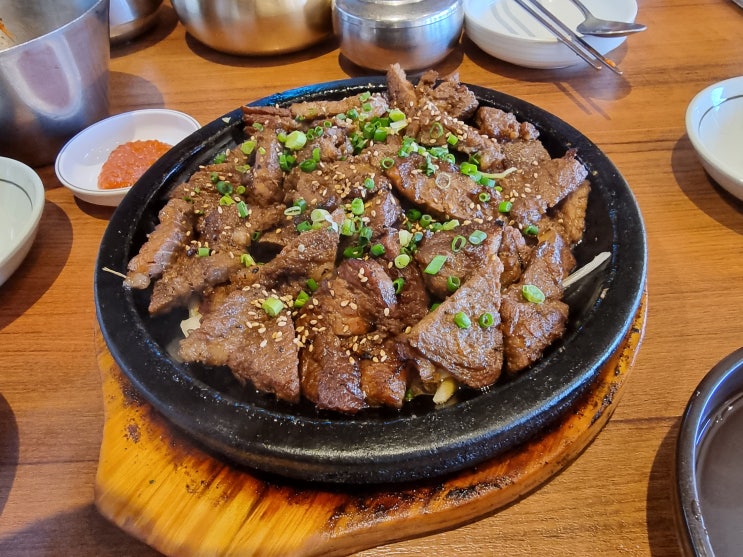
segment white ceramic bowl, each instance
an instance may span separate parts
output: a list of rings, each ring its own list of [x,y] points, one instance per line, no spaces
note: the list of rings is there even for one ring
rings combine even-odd
[[[688,136],[704,168],[717,183],[737,198],[743,200],[743,157],[741,157],[741,145],[743,145],[743,76],[725,80],[705,88],[693,98],[687,109],[686,116],[686,128]]]
[[[0,157],[0,286],[4,283],[17,269],[28,253],[34,241],[45,203],[45,192],[43,184],[37,173],[25,164],[10,158]]]
[[[468,37],[485,52],[499,59],[518,65],[533,68],[560,68],[583,62],[573,51],[556,39],[550,31],[513,0],[465,0],[465,31]],[[637,14],[637,0],[583,0],[584,4],[598,17],[612,20],[632,22]],[[568,0],[541,0],[542,4],[574,31],[583,18],[577,7]],[[618,47],[626,37],[604,38],[586,36],[585,40],[603,55]]]
[[[75,196],[84,201],[100,205],[117,206],[131,188],[107,189],[99,189],[97,182],[102,166],[116,147],[127,142],[139,140],[158,140],[174,146],[189,135],[200,128],[200,124],[192,117],[184,113],[165,109],[146,109],[119,114],[100,121],[77,134],[62,148],[56,160],[55,169],[58,178]]]

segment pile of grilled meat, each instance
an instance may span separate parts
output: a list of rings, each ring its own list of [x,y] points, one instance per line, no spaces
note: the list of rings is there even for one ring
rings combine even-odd
[[[489,387],[504,373],[512,375],[530,366],[565,330],[569,307],[562,301],[562,281],[576,264],[570,249],[582,238],[589,188],[586,170],[572,151],[553,159],[539,140],[536,127],[498,109],[479,105],[475,95],[454,76],[443,79],[429,71],[414,86],[397,65],[387,72],[387,91],[354,95],[341,99],[297,103],[284,107],[244,107],[245,142],[219,155],[171,191],[154,230],[128,265],[126,287],[152,290],[149,311],[154,315],[185,307],[196,308],[201,323],[179,342],[179,357],[188,362],[228,367],[239,381],[291,403],[305,397],[319,408],[352,414],[370,406],[401,407],[408,397],[434,393],[444,384],[477,389]]]

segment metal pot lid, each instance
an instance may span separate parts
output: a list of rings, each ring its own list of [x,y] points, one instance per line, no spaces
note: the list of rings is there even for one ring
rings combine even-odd
[[[377,27],[413,27],[427,25],[444,19],[462,10],[460,0],[335,0],[334,9],[339,17],[349,23]]]

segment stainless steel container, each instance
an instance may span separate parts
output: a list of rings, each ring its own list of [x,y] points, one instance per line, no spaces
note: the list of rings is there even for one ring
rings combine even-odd
[[[162,4],[162,0],[110,0],[110,9],[109,14],[111,43],[116,44],[128,41],[137,37],[152,27],[157,20],[158,7]]]
[[[464,16],[462,2],[458,0],[334,0],[333,13],[333,27],[340,40],[340,52],[352,62],[362,67],[383,71],[392,63],[398,63],[406,70],[418,70],[430,67],[443,60],[457,44],[461,35]]]
[[[61,146],[74,134],[108,114],[109,22],[109,0],[0,0],[0,15],[7,31],[0,45],[0,155],[19,160],[31,166],[39,166],[53,162]]]
[[[178,17],[189,33],[201,42],[216,50],[235,55],[274,55],[301,50],[332,36],[331,11],[331,0],[171,0]]]

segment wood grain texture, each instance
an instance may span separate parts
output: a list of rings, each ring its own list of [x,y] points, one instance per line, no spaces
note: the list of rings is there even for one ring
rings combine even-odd
[[[579,65],[561,70],[529,70],[492,59],[467,39],[437,68],[445,73],[457,70],[463,81],[509,93],[555,114],[585,134],[607,154],[631,186],[645,218],[649,249],[647,333],[612,419],[579,458],[530,495],[462,526],[359,552],[358,557],[480,556],[489,555],[571,557],[678,557],[670,492],[675,440],[681,414],[696,385],[714,364],[741,345],[743,296],[743,205],[713,185],[699,163],[684,130],[684,113],[691,98],[707,85],[743,73],[743,11],[729,0],[638,0],[638,19],[649,26],[612,53],[625,72],[622,78]],[[48,167],[38,169],[46,190],[46,205],[35,245],[25,262],[0,289],[0,554],[4,557],[153,557],[159,553],[110,523],[92,506],[105,416],[96,350],[93,273],[99,242],[113,210],[78,202]],[[112,114],[140,108],[163,107],[185,111],[205,124],[247,102],[291,87],[364,75],[364,71],[345,62],[333,40],[298,54],[264,58],[240,58],[214,53],[188,36],[166,0],[152,33],[111,51],[110,96]]]
[[[226,556],[302,557],[347,555],[355,551],[460,525],[491,513],[529,493],[568,465],[597,435],[615,410],[644,333],[646,306],[644,301],[630,331],[588,392],[563,418],[528,443],[474,468],[439,479],[399,486],[335,486],[330,488],[272,478],[234,467],[198,448],[141,399],[115,363],[99,333],[97,337],[98,360],[102,375],[105,421],[96,486],[96,504],[101,513],[123,529],[167,555],[187,557]]]

